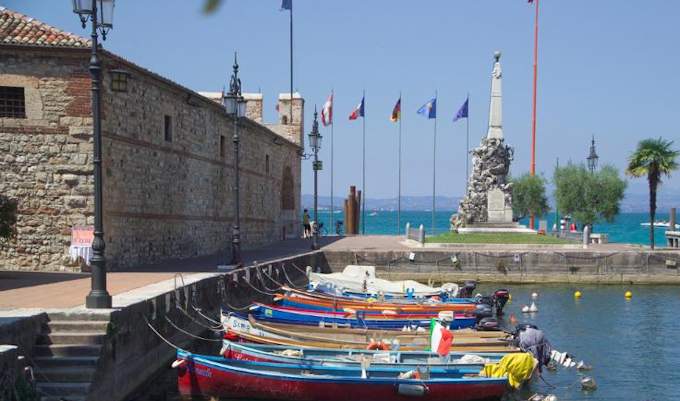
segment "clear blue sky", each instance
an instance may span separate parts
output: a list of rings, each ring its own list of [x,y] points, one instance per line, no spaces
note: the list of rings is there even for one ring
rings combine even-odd
[[[471,95],[470,118],[471,145],[476,145],[486,132],[492,53],[497,50],[503,51],[504,87],[504,129],[507,142],[515,147],[514,175],[528,171],[530,158],[533,7],[524,0],[433,0],[429,1],[347,0],[295,0],[295,87],[306,99],[306,127],[309,131],[314,104],[322,105],[331,89],[335,88],[335,195],[344,195],[349,185],[361,183],[361,123],[347,121],[347,116],[360,99],[362,89],[366,89],[367,137],[367,194],[369,198],[395,196],[397,171],[397,127],[388,119],[399,92],[403,92],[404,144],[404,195],[429,195],[431,191],[432,122],[416,115],[416,110],[439,90],[438,113],[437,186],[439,195],[460,195],[464,192],[465,122],[451,123],[451,119],[469,91]],[[601,0],[541,0],[541,14],[537,170],[550,176],[557,156],[561,162],[583,160],[587,155],[591,134],[595,134],[602,162],[622,167],[639,139],[659,135],[680,142],[680,129],[677,124],[680,54],[678,50],[680,2],[665,0],[639,1]],[[275,94],[288,91],[288,13],[279,11],[280,0],[226,0],[215,15],[202,15],[200,0],[117,0],[114,28],[104,46],[120,55],[195,90],[219,90],[226,84],[234,50],[238,51],[245,91],[265,93],[265,120],[275,120]],[[68,31],[85,35],[67,0],[0,0],[1,4]],[[326,164],[320,178],[321,194],[329,194],[329,141],[320,155]],[[312,193],[311,163],[303,163],[303,193]],[[677,176],[665,183],[664,191],[679,192],[680,180]],[[631,180],[629,192],[645,192],[644,180]],[[328,139],[331,131],[323,128],[322,134]]]

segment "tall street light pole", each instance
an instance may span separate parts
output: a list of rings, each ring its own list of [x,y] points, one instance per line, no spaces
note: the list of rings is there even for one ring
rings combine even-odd
[[[102,161],[101,116],[100,101],[101,64],[97,53],[98,49],[98,32],[102,33],[102,37],[105,41],[108,30],[112,28],[112,23],[114,0],[73,0],[73,12],[79,15],[83,29],[89,19],[92,25],[91,36],[92,47],[89,68],[92,77],[91,81],[94,155],[93,159],[94,175],[94,236],[92,246],[92,254],[91,291],[86,297],[86,308],[111,308],[112,304],[111,297],[106,288],[106,267],[103,219],[102,174],[101,165]]]
[[[318,122],[318,115],[315,107],[314,117],[312,131],[308,134],[310,145],[313,151],[314,157],[313,167],[314,177],[314,221],[313,238],[312,249],[319,249],[318,240],[318,234],[319,230],[318,221],[318,171],[322,169],[322,163],[318,158],[318,153],[321,147],[322,136],[319,131]]]
[[[234,157],[234,219],[232,229],[231,252],[231,266],[242,266],[240,236],[240,168],[239,163],[240,159],[239,152],[240,147],[239,124],[239,120],[245,116],[245,109],[246,103],[242,95],[241,88],[241,82],[238,76],[238,70],[237,55],[235,52],[234,59],[233,72],[231,76],[229,91],[223,98],[223,103],[227,114],[233,118],[233,134],[232,138]]]

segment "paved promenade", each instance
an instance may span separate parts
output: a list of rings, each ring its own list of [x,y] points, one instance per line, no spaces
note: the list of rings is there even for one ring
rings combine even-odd
[[[86,273],[57,273],[35,272],[0,271],[0,310],[20,308],[70,308],[82,305],[90,287],[90,276]],[[543,245],[539,246],[494,244],[448,244],[443,247],[428,246],[423,248],[416,243],[405,243],[403,237],[389,236],[354,236],[352,237],[326,237],[321,239],[322,250],[333,252],[407,251],[411,249],[446,252],[467,250],[475,251],[531,250],[545,252],[563,251],[567,249],[582,249],[576,245]],[[199,273],[219,273],[217,266],[224,263],[226,257],[221,255],[170,261],[160,264],[142,266],[122,272],[111,272],[107,275],[109,292],[113,296],[124,294],[136,289],[173,279],[178,272],[182,272],[185,279]],[[299,239],[282,241],[263,248],[243,252],[244,264],[249,265],[255,262],[264,262],[301,254],[311,251],[310,240]],[[620,244],[607,244],[590,247],[591,250],[614,252],[641,250],[640,246]]]

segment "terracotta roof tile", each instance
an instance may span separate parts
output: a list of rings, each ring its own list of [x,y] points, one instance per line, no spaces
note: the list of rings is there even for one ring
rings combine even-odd
[[[77,35],[62,31],[33,18],[10,10],[4,7],[0,6],[0,44],[27,45],[31,46],[52,47],[63,47],[80,48],[92,46],[90,41]]]

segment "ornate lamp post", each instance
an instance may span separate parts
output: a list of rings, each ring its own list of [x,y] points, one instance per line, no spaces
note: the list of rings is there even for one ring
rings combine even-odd
[[[246,102],[242,95],[240,78],[238,78],[238,69],[237,56],[235,52],[233,71],[230,81],[229,92],[223,98],[223,103],[227,114],[231,116],[234,124],[232,141],[234,149],[234,220],[232,229],[231,254],[231,265],[239,266],[242,265],[240,242],[240,192],[239,149],[240,145],[239,126],[239,119],[245,116]]]
[[[313,170],[314,172],[314,219],[313,238],[312,249],[318,249],[318,175],[318,171],[322,169],[322,163],[318,158],[318,153],[321,147],[322,137],[319,131],[318,120],[318,114],[315,106],[314,119],[312,127],[312,131],[308,134],[309,138],[309,142],[314,154]]]
[[[95,202],[94,209],[94,237],[92,247],[92,259],[91,290],[86,299],[86,308],[111,308],[111,298],[106,288],[106,272],[105,247],[103,228],[103,222],[101,154],[101,122],[100,99],[101,65],[97,54],[98,46],[98,32],[100,32],[104,41],[108,32],[112,27],[114,0],[73,0],[73,12],[79,15],[83,29],[89,19],[92,25],[91,36],[92,47],[89,68],[92,78],[92,106],[93,128],[94,154],[93,162],[94,166],[94,198]]]
[[[587,158],[588,167],[591,173],[594,173],[597,167],[599,157],[598,156],[595,149],[595,143],[594,136],[593,134],[590,150],[589,156]]]

